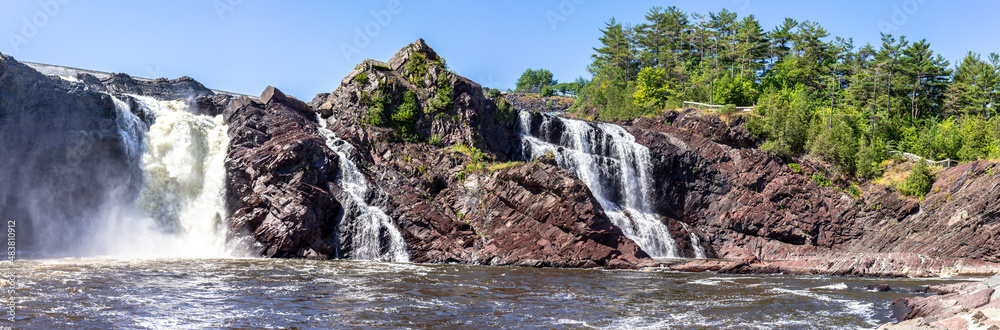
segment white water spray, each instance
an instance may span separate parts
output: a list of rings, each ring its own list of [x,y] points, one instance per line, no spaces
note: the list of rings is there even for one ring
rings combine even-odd
[[[125,144],[128,159],[142,169],[143,185],[137,198],[113,198],[109,200],[125,201],[126,205],[115,204],[102,206],[102,213],[89,238],[92,242],[88,254],[124,256],[211,257],[228,256],[225,245],[224,206],[225,160],[228,144],[227,126],[223,122],[222,116],[209,117],[188,112],[188,105],[178,101],[160,101],[149,97],[130,95],[145,110],[155,114],[156,120],[142,138],[146,125],[131,112],[129,106],[123,101],[113,97],[118,113],[119,133]],[[111,196],[122,195],[121,191],[108,192]]]
[[[149,128],[142,163],[146,181],[136,205],[147,215],[157,220],[161,225],[174,226],[177,244],[173,248],[173,253],[188,256],[225,256],[225,212],[224,187],[226,175],[224,165],[229,139],[222,116],[196,115],[188,111],[188,105],[179,101],[159,101],[145,96],[133,96],[140,105],[156,115],[156,122]]]
[[[653,257],[677,258],[681,255],[667,227],[651,209],[652,191],[651,159],[648,148],[635,142],[635,138],[620,126],[603,123],[592,125],[582,121],[543,116],[537,137],[531,133],[531,113],[521,111],[519,115],[519,126],[525,148],[531,152],[525,154],[533,160],[549,152],[553,152],[559,165],[575,173],[591,190],[613,223],[622,229],[623,233]],[[554,121],[559,121],[564,127],[560,136],[551,138]],[[542,139],[547,137],[554,140],[550,142]]]
[[[357,169],[355,164],[348,156],[354,146],[338,138],[333,131],[326,128],[326,122],[323,118],[317,117],[320,123],[319,131],[326,139],[327,146],[337,153],[339,161],[340,177],[338,184],[349,195],[350,201],[340,201],[345,207],[353,207],[356,211],[356,216],[361,227],[359,231],[353,236],[353,247],[351,259],[400,262],[409,262],[405,241],[390,217],[383,210],[378,207],[368,204],[367,200],[370,190],[368,179]],[[388,234],[389,242],[387,251],[383,252],[381,241],[383,231]]]

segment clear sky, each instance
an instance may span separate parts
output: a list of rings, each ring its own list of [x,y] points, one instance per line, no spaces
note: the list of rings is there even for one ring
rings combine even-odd
[[[588,75],[586,69],[604,23],[612,17],[626,23],[639,23],[652,6],[677,6],[685,11],[705,14],[727,8],[743,16],[753,14],[768,31],[787,17],[817,21],[835,36],[854,38],[856,46],[878,42],[883,27],[912,40],[928,39],[934,49],[955,64],[967,52],[1000,53],[999,1],[883,0],[803,1],[779,0],[624,1],[572,0],[526,1],[429,1],[407,0],[340,1],[187,0],[160,1],[0,0],[0,51],[20,60],[131,74],[142,77],[161,76],[172,78],[188,75],[213,88],[256,95],[270,84],[308,102],[316,93],[333,91],[345,75],[364,58],[387,60],[403,46],[421,37],[446,59],[451,69],[488,87],[511,88],[525,68],[548,68],[561,82]]]

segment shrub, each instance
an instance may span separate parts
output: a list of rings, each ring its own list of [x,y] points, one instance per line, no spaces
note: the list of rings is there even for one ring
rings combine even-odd
[[[796,163],[789,163],[788,165],[791,170],[795,173],[799,173],[800,174],[802,173],[802,169],[800,165]]]
[[[912,168],[910,173],[906,178],[903,184],[902,193],[905,195],[918,197],[922,199],[930,190],[934,182],[934,178],[926,162],[922,161],[918,161],[918,164]]]
[[[847,190],[848,194],[860,200],[863,196],[862,192],[857,184],[853,183],[851,183]]]
[[[392,120],[399,128],[404,139],[411,142],[415,142],[419,140],[419,136],[416,131],[415,124],[421,113],[417,101],[416,94],[412,91],[407,91],[404,95],[404,100],[392,115]]]
[[[454,96],[453,87],[447,77],[443,74],[438,77],[437,86],[438,87],[434,97],[430,100],[429,104],[432,112],[444,111],[450,109],[454,104]]]
[[[498,98],[494,101],[497,107],[497,114],[496,118],[501,120],[506,123],[513,124],[517,118],[517,111],[514,111],[512,105],[506,99],[501,97],[502,98]]]
[[[821,173],[817,172],[813,174],[812,179],[817,183],[819,187],[827,187],[832,185],[832,183]]]
[[[422,86],[423,77],[427,74],[428,68],[426,56],[421,53],[417,52],[413,52],[409,60],[406,65],[406,69],[410,74],[410,81]]]
[[[363,72],[362,72],[358,74],[353,78],[353,81],[357,83],[361,86],[364,86],[368,84],[369,79],[367,73]]]
[[[431,145],[435,146],[440,147],[442,143],[440,135],[434,134],[430,139],[428,143]]]
[[[385,99],[380,93],[377,92],[369,98],[368,119],[369,124],[377,126],[384,126],[388,123],[386,119],[387,115],[386,109],[387,103]]]
[[[490,89],[489,89],[487,93],[487,97],[492,98],[496,98],[501,96],[501,92],[498,89],[492,88]]]
[[[726,104],[718,110],[718,113],[723,115],[735,113],[736,111],[736,105],[732,104]]]

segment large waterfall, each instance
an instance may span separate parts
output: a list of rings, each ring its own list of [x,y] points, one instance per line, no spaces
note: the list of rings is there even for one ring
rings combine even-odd
[[[224,205],[225,159],[228,142],[227,127],[220,116],[194,115],[187,104],[179,101],[162,101],[143,96],[129,95],[143,112],[155,114],[155,121],[145,133],[146,126],[131,110],[130,106],[123,100],[113,97],[118,115],[119,134],[126,146],[127,157],[142,173],[142,185],[139,195],[113,199],[117,205],[107,205],[87,235],[94,239],[86,254],[124,256],[217,257],[228,255],[225,246]]]
[[[358,169],[354,162],[350,159],[349,155],[353,148],[351,144],[337,137],[334,132],[326,128],[326,120],[318,118],[321,125],[319,131],[326,139],[327,146],[337,153],[339,162],[340,176],[338,184],[347,195],[348,200],[340,200],[345,209],[345,214],[351,214],[359,225],[351,240],[353,241],[350,259],[401,262],[409,261],[404,239],[392,220],[381,208],[369,204],[368,199],[371,193],[371,189],[367,178]],[[383,246],[383,237],[387,238],[387,246]]]
[[[651,209],[653,198],[652,165],[648,148],[635,142],[635,138],[622,127],[605,123],[590,123],[544,115],[534,116],[541,123],[532,123],[533,117],[531,113],[522,111],[519,115],[519,129],[521,133],[526,158],[535,159],[549,152],[553,152],[559,165],[575,173],[590,189],[614,224],[621,228],[625,235],[634,241],[652,257],[677,258],[682,256],[667,227]]]

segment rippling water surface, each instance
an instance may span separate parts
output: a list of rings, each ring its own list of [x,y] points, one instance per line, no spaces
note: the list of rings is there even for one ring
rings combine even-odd
[[[717,275],[708,273],[683,273],[650,271],[567,270],[450,265],[260,259],[57,259],[17,261],[18,328],[243,328],[420,327],[669,328],[795,328],[870,328],[889,321],[887,304],[893,299],[911,295],[910,290],[926,285],[960,280],[866,279],[831,277]],[[896,291],[884,293],[864,291],[865,284],[888,283]]]

